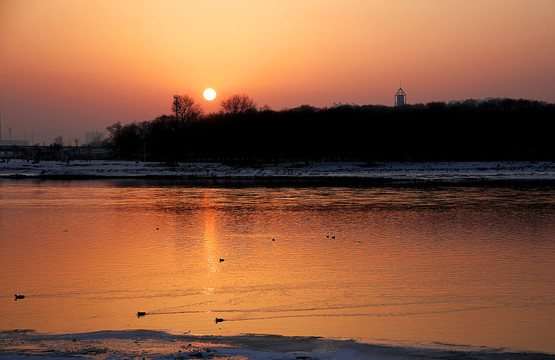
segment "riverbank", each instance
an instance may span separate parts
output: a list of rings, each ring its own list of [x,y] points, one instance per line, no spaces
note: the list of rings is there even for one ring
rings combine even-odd
[[[22,160],[14,160],[0,164],[0,178],[75,179],[108,178],[131,179],[182,179],[243,180],[289,182],[301,181],[305,182],[384,183],[458,183],[495,182],[539,182],[550,183],[555,182],[555,164],[551,162],[407,162],[375,163],[370,164],[361,162],[316,162],[312,163],[296,162],[273,164],[242,165],[215,163],[181,163],[174,165],[150,162],[114,161],[74,161],[70,163],[47,161],[36,164]]]
[[[165,332],[144,330],[126,331],[104,331],[89,333],[50,335],[39,334],[27,330],[23,331],[9,331],[0,333],[0,359],[42,359],[49,360],[66,358],[83,359],[189,359],[194,358],[217,359],[277,359],[286,360],[309,359],[358,359],[362,360],[379,359],[395,359],[399,360],[420,358],[431,359],[495,359],[518,360],[538,359],[554,360],[555,355],[499,349],[441,344],[429,348],[425,344],[395,345],[366,344],[352,340],[337,340],[314,337],[291,337],[272,335],[202,336],[169,334]]]

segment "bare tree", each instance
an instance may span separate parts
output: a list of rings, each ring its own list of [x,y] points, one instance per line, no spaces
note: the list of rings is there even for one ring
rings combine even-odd
[[[64,140],[62,136],[57,136],[56,138],[55,136],[54,143],[52,144],[59,146],[63,146],[64,142]]]
[[[199,105],[195,103],[194,99],[186,95],[174,95],[174,100],[172,104],[172,110],[179,121],[187,124],[194,120],[198,118],[202,115],[202,111]]]
[[[255,102],[245,94],[241,95],[237,94],[231,96],[226,99],[221,101],[222,112],[226,114],[234,115],[241,114],[256,112],[257,108]]]

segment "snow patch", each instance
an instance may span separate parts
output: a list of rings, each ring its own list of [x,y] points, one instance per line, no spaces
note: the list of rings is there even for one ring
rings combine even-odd
[[[57,177],[78,178],[160,178],[193,179],[247,179],[262,180],[266,179],[285,180],[297,179],[310,181],[319,179],[338,180],[428,182],[511,181],[555,181],[555,164],[549,161],[539,162],[399,162],[378,163],[346,162],[330,162],[262,164],[239,166],[220,163],[181,163],[175,166],[158,163],[123,161],[74,161],[69,164],[52,161],[45,161],[37,164],[17,159],[5,164],[0,164],[0,177],[53,178]]]

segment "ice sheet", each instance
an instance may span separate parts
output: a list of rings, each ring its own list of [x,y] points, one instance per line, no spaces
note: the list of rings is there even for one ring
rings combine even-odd
[[[171,334],[166,332],[145,330],[123,331],[104,331],[88,333],[47,335],[26,330],[22,331],[8,331],[0,333],[0,359],[42,359],[46,360],[74,358],[89,359],[181,359],[199,358],[220,359],[340,359],[414,359],[418,358],[433,359],[555,359],[555,355],[536,353],[527,353],[512,351],[505,349],[479,348],[446,344],[420,344],[388,345],[361,343],[354,340],[327,339],[315,337],[289,337],[274,335],[207,336],[186,334]]]
[[[96,177],[119,178],[150,177],[248,179],[284,179],[295,178],[308,180],[321,178],[334,179],[362,179],[380,181],[395,181],[414,182],[429,181],[452,182],[477,181],[504,181],[508,180],[531,181],[536,180],[551,181],[555,180],[555,164],[551,162],[407,162],[375,163],[369,164],[361,162],[293,162],[274,164],[262,164],[237,166],[229,164],[215,163],[180,163],[174,167],[161,163],[122,161],[73,161],[69,164],[53,161],[45,161],[35,164],[29,161],[16,159],[0,165],[0,177]]]

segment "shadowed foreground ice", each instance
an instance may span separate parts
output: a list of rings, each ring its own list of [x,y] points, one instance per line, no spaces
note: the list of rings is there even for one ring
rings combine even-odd
[[[313,337],[289,337],[274,335],[201,336],[169,334],[165,332],[144,330],[124,331],[108,331],[74,334],[48,335],[38,334],[29,330],[17,330],[0,332],[0,359],[61,359],[65,358],[98,359],[186,359],[197,358],[220,359],[423,359],[555,359],[555,355],[518,352],[505,349],[459,346],[439,343],[402,345],[397,346],[365,344],[350,340],[336,340]]]
[[[258,180],[270,178],[287,181],[293,179],[309,181],[328,179],[357,181],[392,182],[454,182],[529,181],[553,181],[555,177],[555,164],[549,161],[537,162],[533,161],[471,162],[405,162],[377,163],[349,162],[290,162],[275,164],[243,164],[239,165],[216,163],[182,163],[171,166],[161,163],[122,161],[74,161],[70,163],[51,161],[45,161],[35,164],[29,161],[15,159],[7,163],[0,164],[0,177],[49,178],[150,178],[213,179]]]

